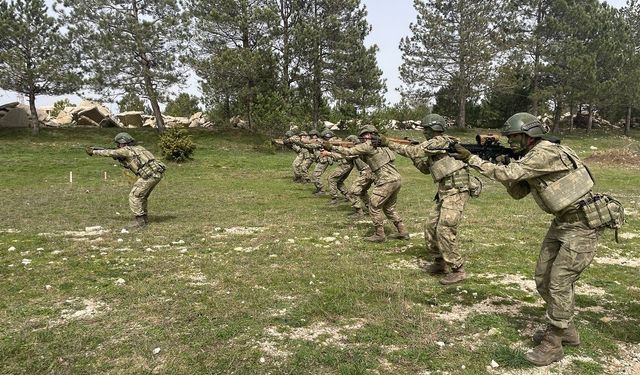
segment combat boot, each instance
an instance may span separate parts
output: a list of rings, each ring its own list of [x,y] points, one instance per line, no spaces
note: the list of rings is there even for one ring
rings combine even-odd
[[[134,221],[129,227],[131,229],[139,229],[144,227],[148,224],[147,223],[146,215],[141,215],[139,216],[135,216],[135,220]]]
[[[545,366],[557,361],[561,360],[564,356],[562,345],[562,339],[565,330],[551,325],[547,329],[546,334],[539,345],[525,354],[525,359],[538,366]]]
[[[436,258],[434,262],[427,267],[426,266],[426,271],[431,274],[434,275],[438,275],[442,274],[443,275],[447,273],[447,268],[446,263],[443,258]]]
[[[324,195],[325,193],[322,189],[317,187],[315,191],[314,190],[313,195],[318,196]]]
[[[568,326],[568,328],[564,330],[564,333],[561,340],[562,345],[571,346],[579,346],[581,342],[577,330],[573,321],[571,321]],[[533,341],[536,345],[540,344],[548,332],[549,327],[548,325],[545,329],[541,329],[535,332],[532,337]]]
[[[389,238],[404,240],[406,240],[410,239],[410,236],[404,225],[402,221],[398,221],[400,222],[393,222],[396,227],[398,231],[398,233],[396,233],[389,235]]]
[[[361,208],[356,208],[352,213],[348,214],[349,217],[353,219],[357,219],[361,218],[365,216],[365,214]]]
[[[448,285],[457,283],[462,281],[467,278],[466,277],[466,273],[465,273],[463,265],[462,265],[457,268],[452,268],[451,273],[448,274],[439,280],[440,284],[444,285]]]
[[[380,243],[385,241],[385,236],[384,227],[382,226],[377,226],[376,225],[374,234],[371,236],[363,238],[367,241],[372,242],[376,242]]]
[[[334,205],[338,204],[339,200],[338,197],[332,197],[332,199],[326,204],[330,205]]]

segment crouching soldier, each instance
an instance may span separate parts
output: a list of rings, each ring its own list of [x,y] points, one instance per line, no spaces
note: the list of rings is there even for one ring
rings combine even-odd
[[[116,134],[114,141],[117,145],[117,149],[96,149],[89,147],[85,148],[86,153],[91,156],[95,155],[111,157],[117,160],[123,167],[132,171],[138,178],[134,184],[129,196],[129,205],[131,210],[135,216],[135,221],[133,227],[145,227],[148,223],[148,214],[147,210],[148,198],[152,191],[161,180],[167,166],[155,159],[154,155],[143,147],[135,144],[135,139],[126,132]]]

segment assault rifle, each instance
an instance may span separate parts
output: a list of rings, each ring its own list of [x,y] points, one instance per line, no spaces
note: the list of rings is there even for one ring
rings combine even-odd
[[[87,146],[83,148],[86,150],[90,150],[89,149],[93,152],[93,151],[102,150],[113,150],[113,149],[101,147],[91,146]],[[124,160],[123,158],[112,156],[113,159],[118,161],[121,162]],[[88,151],[87,152],[88,154]]]
[[[468,150],[473,154],[478,156],[483,159],[494,163],[499,162],[507,164],[512,160],[518,160],[522,155],[513,151],[511,148],[502,146],[500,143],[498,135],[490,134],[479,134],[475,136],[476,142],[475,144],[459,144]],[[560,139],[554,136],[545,136],[544,139],[554,143],[560,144]],[[450,153],[456,153],[454,146],[457,142],[452,142],[447,149],[442,149]],[[502,160],[498,160],[499,156]]]
[[[421,143],[420,141],[414,140],[408,137],[400,138],[386,137],[386,139],[390,142],[406,145],[416,145]]]

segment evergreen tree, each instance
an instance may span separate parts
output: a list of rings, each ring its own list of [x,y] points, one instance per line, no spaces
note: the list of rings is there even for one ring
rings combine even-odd
[[[191,95],[187,93],[180,93],[174,100],[170,100],[167,105],[165,109],[165,113],[171,116],[185,117],[189,117],[195,113],[200,112],[199,103],[198,97]]]
[[[426,98],[441,87],[448,86],[453,90],[458,109],[457,122],[459,127],[465,126],[466,116],[465,112],[468,98],[477,97],[486,86],[490,77],[494,57],[498,52],[498,36],[497,29],[501,6],[500,2],[485,0],[472,1],[462,0],[414,0],[414,6],[418,14],[416,23],[410,24],[411,36],[401,39],[400,46],[403,56],[403,62],[400,68],[400,73],[404,86],[403,95]]]
[[[63,7],[69,27],[81,36],[85,54],[84,59],[86,65],[89,85],[108,99],[129,92],[144,96],[149,100],[155,117],[158,131],[165,131],[159,104],[166,90],[171,86],[184,80],[185,74],[178,61],[182,48],[183,35],[180,28],[181,11],[176,0],[57,0]]]
[[[47,8],[43,0],[15,0],[10,3],[4,2],[0,3],[0,59],[0,88],[21,93],[28,97],[31,115],[32,129],[33,134],[38,134],[39,126],[35,102],[38,95],[60,95],[74,92],[79,86],[80,80],[78,72],[78,56],[70,34],[61,32],[61,26],[58,20],[47,15]]]
[[[129,92],[124,94],[118,102],[119,110],[121,112],[135,111],[140,112],[146,112],[144,102],[137,94],[132,92]]]
[[[626,107],[625,126],[625,135],[629,136],[631,127],[632,109],[640,109],[640,1],[636,0],[628,0],[626,6],[623,10],[623,14],[631,37],[631,47],[629,53],[623,57],[623,67],[616,86],[619,90],[622,104]]]

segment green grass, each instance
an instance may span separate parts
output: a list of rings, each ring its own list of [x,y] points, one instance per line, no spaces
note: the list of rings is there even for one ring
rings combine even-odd
[[[142,232],[120,233],[131,220],[127,202],[131,181],[111,159],[86,156],[83,145],[109,146],[116,129],[43,129],[36,139],[26,130],[1,130],[0,134],[2,219],[0,227],[0,368],[1,374],[231,374],[415,374],[419,373],[482,374],[531,370],[523,355],[532,345],[529,334],[543,321],[544,312],[537,293],[529,289],[539,246],[551,218],[539,210],[531,199],[512,201],[500,184],[486,180],[482,197],[469,201],[459,236],[471,278],[458,286],[444,287],[416,265],[425,258],[422,228],[436,190],[430,178],[416,171],[406,158],[397,159],[404,182],[397,207],[414,236],[409,242],[366,243],[360,238],[371,233],[370,223],[348,221],[348,205],[326,206],[328,199],[311,196],[312,186],[291,183],[290,166],[294,156],[291,152],[269,153],[263,138],[232,131],[191,131],[198,148],[191,163],[168,163],[167,175],[150,198],[150,227]],[[584,344],[568,350],[571,373],[607,374],[612,358],[624,359],[619,344],[640,345],[640,280],[637,267],[599,263],[596,258],[577,285],[579,314],[576,319]],[[640,234],[637,217],[639,169],[595,164],[591,168],[597,180],[596,190],[613,194],[632,210],[623,233]],[[603,150],[638,144],[636,132],[633,137],[569,135],[562,140],[586,159],[593,146]],[[638,236],[616,245],[609,230],[600,240],[598,257],[638,259]],[[132,135],[155,153],[157,136],[153,131],[132,129]],[[80,238],[66,231],[81,231],[90,226],[100,226],[108,232]],[[463,141],[472,142],[475,131],[455,132]],[[243,234],[224,232],[231,227],[258,228]],[[487,371],[493,359],[501,366]],[[324,237],[336,237],[338,242],[325,242]],[[419,138],[419,133],[396,133]]]

